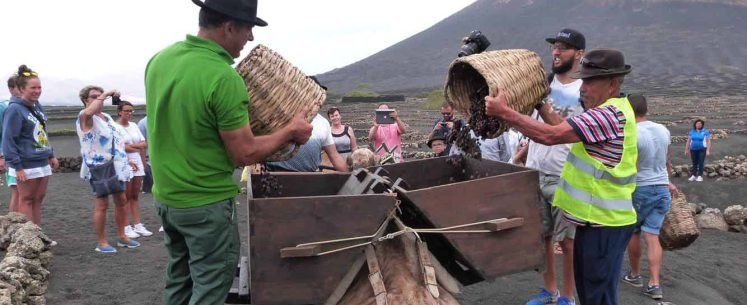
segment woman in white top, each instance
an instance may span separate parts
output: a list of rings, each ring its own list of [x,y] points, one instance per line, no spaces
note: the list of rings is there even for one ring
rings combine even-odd
[[[142,223],[140,218],[139,209],[139,194],[141,190],[142,182],[145,175],[143,161],[147,147],[145,139],[136,123],[130,123],[133,117],[134,109],[133,105],[129,102],[125,101],[121,101],[117,108],[119,117],[116,123],[120,129],[125,141],[125,150],[127,153],[127,158],[137,166],[137,170],[133,172],[133,177],[127,184],[125,194],[134,225],[128,224],[125,228],[125,234],[131,238],[136,238],[142,236],[149,236],[153,233],[148,231]]]
[[[81,178],[89,181],[93,187],[95,178],[90,174],[89,166],[99,166],[112,161],[117,178],[123,185],[132,178],[132,165],[127,161],[123,136],[115,125],[114,120],[107,114],[102,112],[104,100],[112,96],[119,96],[118,91],[109,91],[105,93],[101,87],[93,86],[87,86],[80,91],[79,96],[85,107],[79,114],[76,123],[76,128],[80,143],[82,160],[81,169]],[[106,217],[110,195],[113,199],[115,206],[114,214],[117,230],[117,245],[121,247],[133,248],[138,247],[139,243],[127,237],[124,232],[124,228],[127,221],[127,207],[125,193],[120,191],[104,195],[94,194],[94,213],[93,218],[94,228],[97,234],[98,242],[95,251],[102,253],[117,253],[116,249],[108,243],[105,234]]]

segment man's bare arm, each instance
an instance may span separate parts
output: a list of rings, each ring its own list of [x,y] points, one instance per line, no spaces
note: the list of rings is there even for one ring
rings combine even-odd
[[[237,165],[244,166],[255,164],[261,162],[277,151],[284,145],[290,142],[294,142],[299,145],[305,143],[311,135],[312,127],[305,119],[305,113],[300,113],[295,116],[293,121],[280,130],[272,134],[263,136],[254,136],[251,130],[249,123],[237,129],[228,131],[221,131],[219,132],[227,151],[229,155]]]

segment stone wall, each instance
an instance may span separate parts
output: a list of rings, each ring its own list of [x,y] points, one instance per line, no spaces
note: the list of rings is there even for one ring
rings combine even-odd
[[[349,97],[347,96],[342,98],[341,102],[344,103],[383,103],[400,102],[405,101],[405,95],[381,95],[374,97]]]
[[[72,172],[76,172],[80,171],[82,160],[82,158],[78,156],[78,157],[58,157],[59,164],[59,168],[54,172],[60,172],[65,173]]]
[[[5,256],[0,263],[0,304],[19,305],[42,305],[46,304],[45,294],[48,288],[50,272],[48,271],[52,258],[52,254],[50,250],[52,240],[44,234],[38,226],[27,220],[23,214],[17,213],[10,213],[5,216],[0,216],[0,249],[6,251]]]
[[[742,179],[747,178],[747,156],[743,155],[736,156],[738,157],[727,156],[720,160],[704,165],[704,175],[711,178],[726,179]],[[689,176],[690,174],[691,165],[680,165],[673,167],[673,175],[677,177],[682,176]]]

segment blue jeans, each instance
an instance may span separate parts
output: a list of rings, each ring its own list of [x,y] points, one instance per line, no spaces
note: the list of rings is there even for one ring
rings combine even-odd
[[[691,176],[702,176],[703,174],[706,155],[706,149],[698,149],[696,150],[690,150],[691,160],[692,158],[692,163]]]
[[[633,232],[634,225],[619,227],[601,227],[577,226],[575,235],[573,256],[574,262],[574,276],[580,305],[617,305],[618,287],[625,250]]]
[[[671,195],[667,185],[651,185],[636,187],[635,191],[632,196],[632,201],[637,214],[638,220],[636,227],[636,231],[641,230],[650,234],[659,235],[665,216],[669,210],[671,202]]]

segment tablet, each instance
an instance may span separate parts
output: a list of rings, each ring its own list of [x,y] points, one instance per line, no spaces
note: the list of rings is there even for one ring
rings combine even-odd
[[[391,117],[391,113],[392,113],[397,110],[393,109],[377,109],[376,112],[376,123],[379,124],[394,124],[395,122],[394,118]]]

